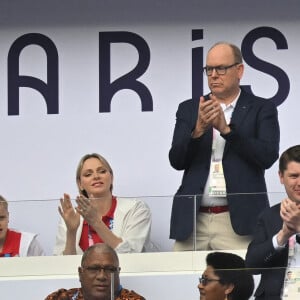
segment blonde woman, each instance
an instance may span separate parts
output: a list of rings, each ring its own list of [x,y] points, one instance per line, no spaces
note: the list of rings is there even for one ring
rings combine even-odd
[[[104,243],[108,245],[119,253],[141,252],[145,250],[150,243],[149,239],[151,226],[151,213],[149,207],[142,201],[138,199],[119,198],[112,195],[113,185],[113,172],[111,167],[104,157],[98,154],[94,153],[83,156],[78,165],[76,176],[77,185],[79,190],[79,195],[76,199],[77,207],[73,207],[70,196],[66,194],[61,198],[60,203],[59,212],[61,216],[54,251],[54,255],[64,255],[81,254],[90,246],[97,243]]]

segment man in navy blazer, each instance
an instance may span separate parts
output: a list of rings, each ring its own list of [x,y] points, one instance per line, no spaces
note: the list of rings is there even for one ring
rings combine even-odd
[[[289,238],[300,232],[300,145],[296,145],[286,150],[281,156],[279,160],[279,174],[280,182],[284,185],[287,196],[281,203],[277,204],[272,207],[265,210],[260,217],[255,231],[253,240],[250,244],[246,256],[246,267],[251,269],[254,274],[261,274],[261,279],[255,294],[256,299],[274,300],[281,299],[283,286],[287,264],[288,264]]]
[[[244,67],[240,50],[234,45],[222,42],[214,45],[209,51],[207,55],[205,71],[207,75],[210,94],[199,99],[190,99],[179,104],[176,116],[176,123],[169,158],[171,164],[175,169],[184,171],[182,182],[173,200],[171,219],[170,238],[176,240],[173,250],[210,250],[247,248],[252,236],[253,230],[260,212],[269,205],[264,174],[266,169],[271,167],[278,157],[279,147],[279,131],[278,116],[276,106],[269,100],[257,97],[241,88],[239,84],[243,74]],[[213,173],[212,164],[218,164],[218,169],[224,170],[215,178],[222,178],[225,183],[225,191],[220,192],[222,197],[206,195],[212,188]]]

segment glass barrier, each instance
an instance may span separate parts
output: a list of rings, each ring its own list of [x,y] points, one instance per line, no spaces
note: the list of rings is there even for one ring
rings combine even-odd
[[[146,249],[141,250],[144,252],[170,252],[174,250],[174,237],[182,234],[182,228],[189,225],[188,233],[185,233],[189,241],[189,245],[185,250],[190,250],[194,251],[216,249],[212,241],[205,237],[205,242],[208,243],[207,249],[202,249],[196,246],[202,238],[197,231],[197,225],[202,216],[209,218],[215,218],[221,215],[210,211],[210,207],[215,206],[216,202],[210,203],[204,207],[207,211],[202,212],[203,208],[200,204],[201,195],[188,195],[186,196],[155,196],[124,198],[118,196],[118,201],[141,201],[147,204],[151,212],[151,218],[152,220],[150,238],[151,243],[148,243]],[[38,234],[37,238],[45,252],[45,255],[53,255],[53,250],[55,246],[59,223],[61,218],[58,211],[60,203],[59,199],[45,199],[43,200],[8,200],[9,220],[9,228],[32,233]],[[234,223],[235,229],[243,233],[249,224],[254,224],[256,221],[251,213],[254,206],[258,206],[262,212],[268,200],[271,205],[278,203],[286,197],[285,193],[277,193],[237,194],[226,195],[230,200],[230,210],[230,214],[237,216],[242,213],[243,217]],[[124,216],[121,218],[127,218],[127,223],[132,217],[133,223],[139,221],[137,212],[134,212],[133,217],[129,216]],[[231,244],[219,247],[220,250],[233,249]],[[77,206],[75,199],[72,199],[73,207]],[[220,227],[220,232],[224,232],[224,228]],[[126,233],[126,226],[121,232]],[[121,250],[119,253],[130,252]],[[122,224],[124,225],[131,227],[131,224]],[[174,210],[171,217],[172,205]],[[170,227],[170,222],[172,218],[172,226]],[[229,204],[225,203],[224,208]],[[170,229],[171,233],[172,240],[170,238]],[[249,214],[244,213],[249,210]]]
[[[151,230],[150,239],[152,243],[144,253],[118,253],[120,262],[121,271],[120,275],[122,286],[126,288],[132,289],[146,297],[146,300],[171,298],[181,300],[185,298],[194,299],[199,299],[198,280],[201,275],[205,274],[207,254],[215,251],[212,240],[205,241],[213,249],[199,250],[198,242],[204,239],[199,235],[197,227],[200,219],[205,217],[212,219],[221,214],[214,212],[212,208],[207,209],[200,203],[201,195],[179,196],[118,197],[116,202],[146,203],[151,213]],[[8,225],[10,229],[23,232],[38,234],[38,240],[44,251],[45,256],[29,257],[12,257],[4,256],[0,261],[0,281],[1,291],[14,299],[18,299],[23,288],[35,295],[29,299],[41,299],[52,292],[60,288],[79,287],[78,274],[78,268],[81,263],[81,255],[53,255],[59,223],[61,219],[58,210],[60,203],[59,199],[45,199],[43,200],[8,200],[9,221]],[[259,206],[262,213],[268,199],[272,206],[286,198],[286,193],[277,193],[235,194],[227,195],[228,203],[222,203],[222,207],[233,209],[233,213],[243,215],[243,219],[236,224],[238,230],[244,231],[244,225],[249,225],[253,220],[251,213],[254,205]],[[290,273],[286,275],[285,285],[282,290],[284,299],[291,299],[300,293],[300,268],[290,269]],[[180,231],[182,224],[190,223],[189,244],[189,251],[174,251],[174,239],[170,239],[170,222],[172,218],[173,234],[177,234],[176,230]],[[233,248],[231,244],[225,244],[219,251],[235,253],[244,258],[246,257],[247,247],[240,249]],[[256,287],[260,279],[259,265],[248,267],[254,275]],[[274,274],[280,270],[286,272],[285,268],[268,266],[264,271],[269,269]],[[0,214],[1,221],[0,236],[3,241],[3,209]],[[172,208],[178,204],[179,210],[178,214],[172,217]],[[132,223],[138,220],[139,214],[133,214]],[[211,205],[206,207],[214,207],[216,202],[205,202]],[[77,206],[75,199],[71,199],[73,206]],[[202,284],[209,284],[202,278]],[[18,289],[13,288],[18,281]],[[221,235],[225,229],[220,227]],[[171,284],[172,288],[171,295],[169,288]],[[230,214],[225,208],[225,213]],[[124,219],[129,217],[124,214]],[[37,291],[37,286],[42,287]],[[142,205],[143,211],[146,207]],[[181,219],[177,220],[178,215]]]
[[[181,252],[134,254],[127,255],[123,253],[119,255],[121,270],[119,276],[122,288],[134,291],[148,300],[172,299],[176,300],[189,299],[202,299],[199,294],[206,295],[208,300],[209,293],[224,292],[224,279],[232,280],[236,288],[241,285],[244,290],[244,295],[241,299],[254,299],[254,293],[260,282],[260,277],[256,269],[231,267],[229,259],[223,257],[221,261],[210,258],[209,264],[224,265],[224,267],[207,267],[206,260],[208,254],[214,254],[216,251],[187,251]],[[74,256],[70,256],[21,257],[0,260],[0,286],[3,299],[45,299],[46,296],[63,289],[74,295],[85,281],[80,282],[77,269],[80,264],[80,256]],[[274,277],[271,287],[280,289],[283,299],[299,299],[300,293],[300,268],[292,268],[290,272],[282,277],[282,281],[278,280],[277,272],[286,273],[285,268],[265,268],[260,270]],[[96,276],[103,276],[108,277],[104,271],[99,270],[84,274],[91,280]],[[244,257],[245,252],[233,250],[234,251],[218,251],[221,255],[224,253]],[[114,285],[106,286],[107,292],[114,290],[119,286],[116,275],[114,274]],[[245,293],[250,297],[246,298]],[[234,275],[235,271],[239,275]]]

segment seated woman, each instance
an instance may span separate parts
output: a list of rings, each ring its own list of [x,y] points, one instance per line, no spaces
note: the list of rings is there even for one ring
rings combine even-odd
[[[54,251],[54,255],[62,255],[81,254],[90,246],[96,243],[105,243],[114,249],[119,253],[142,252],[150,245],[151,213],[149,207],[142,201],[137,199],[119,198],[112,195],[113,183],[113,172],[111,167],[104,157],[98,154],[94,153],[83,156],[78,165],[76,176],[77,184],[80,195],[76,197],[77,206],[74,210],[70,196],[66,193],[60,201],[59,213],[62,217],[60,221]]]
[[[37,239],[37,234],[28,232],[20,231],[15,230],[8,228],[9,218],[8,203],[4,197],[0,196],[0,257],[30,256],[41,256],[45,254],[40,244]]]
[[[206,260],[207,267],[199,281],[198,287],[200,294],[200,299],[213,300],[248,300],[252,295],[254,288],[254,280],[251,274],[245,268],[245,263],[244,259],[237,255],[231,253],[219,252],[212,252],[207,255]]]

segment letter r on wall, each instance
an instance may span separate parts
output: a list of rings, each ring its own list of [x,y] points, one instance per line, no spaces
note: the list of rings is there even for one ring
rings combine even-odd
[[[142,111],[153,111],[153,103],[152,96],[148,88],[144,84],[137,80],[142,74],[144,74],[148,67],[150,62],[150,50],[145,40],[140,36],[132,32],[117,31],[113,32],[100,32],[99,35],[99,112],[111,112],[111,102],[114,95],[119,91],[125,89],[129,89],[134,91],[140,96]],[[111,43],[128,43],[135,47],[139,55],[139,59],[137,65],[131,71],[111,82]]]

